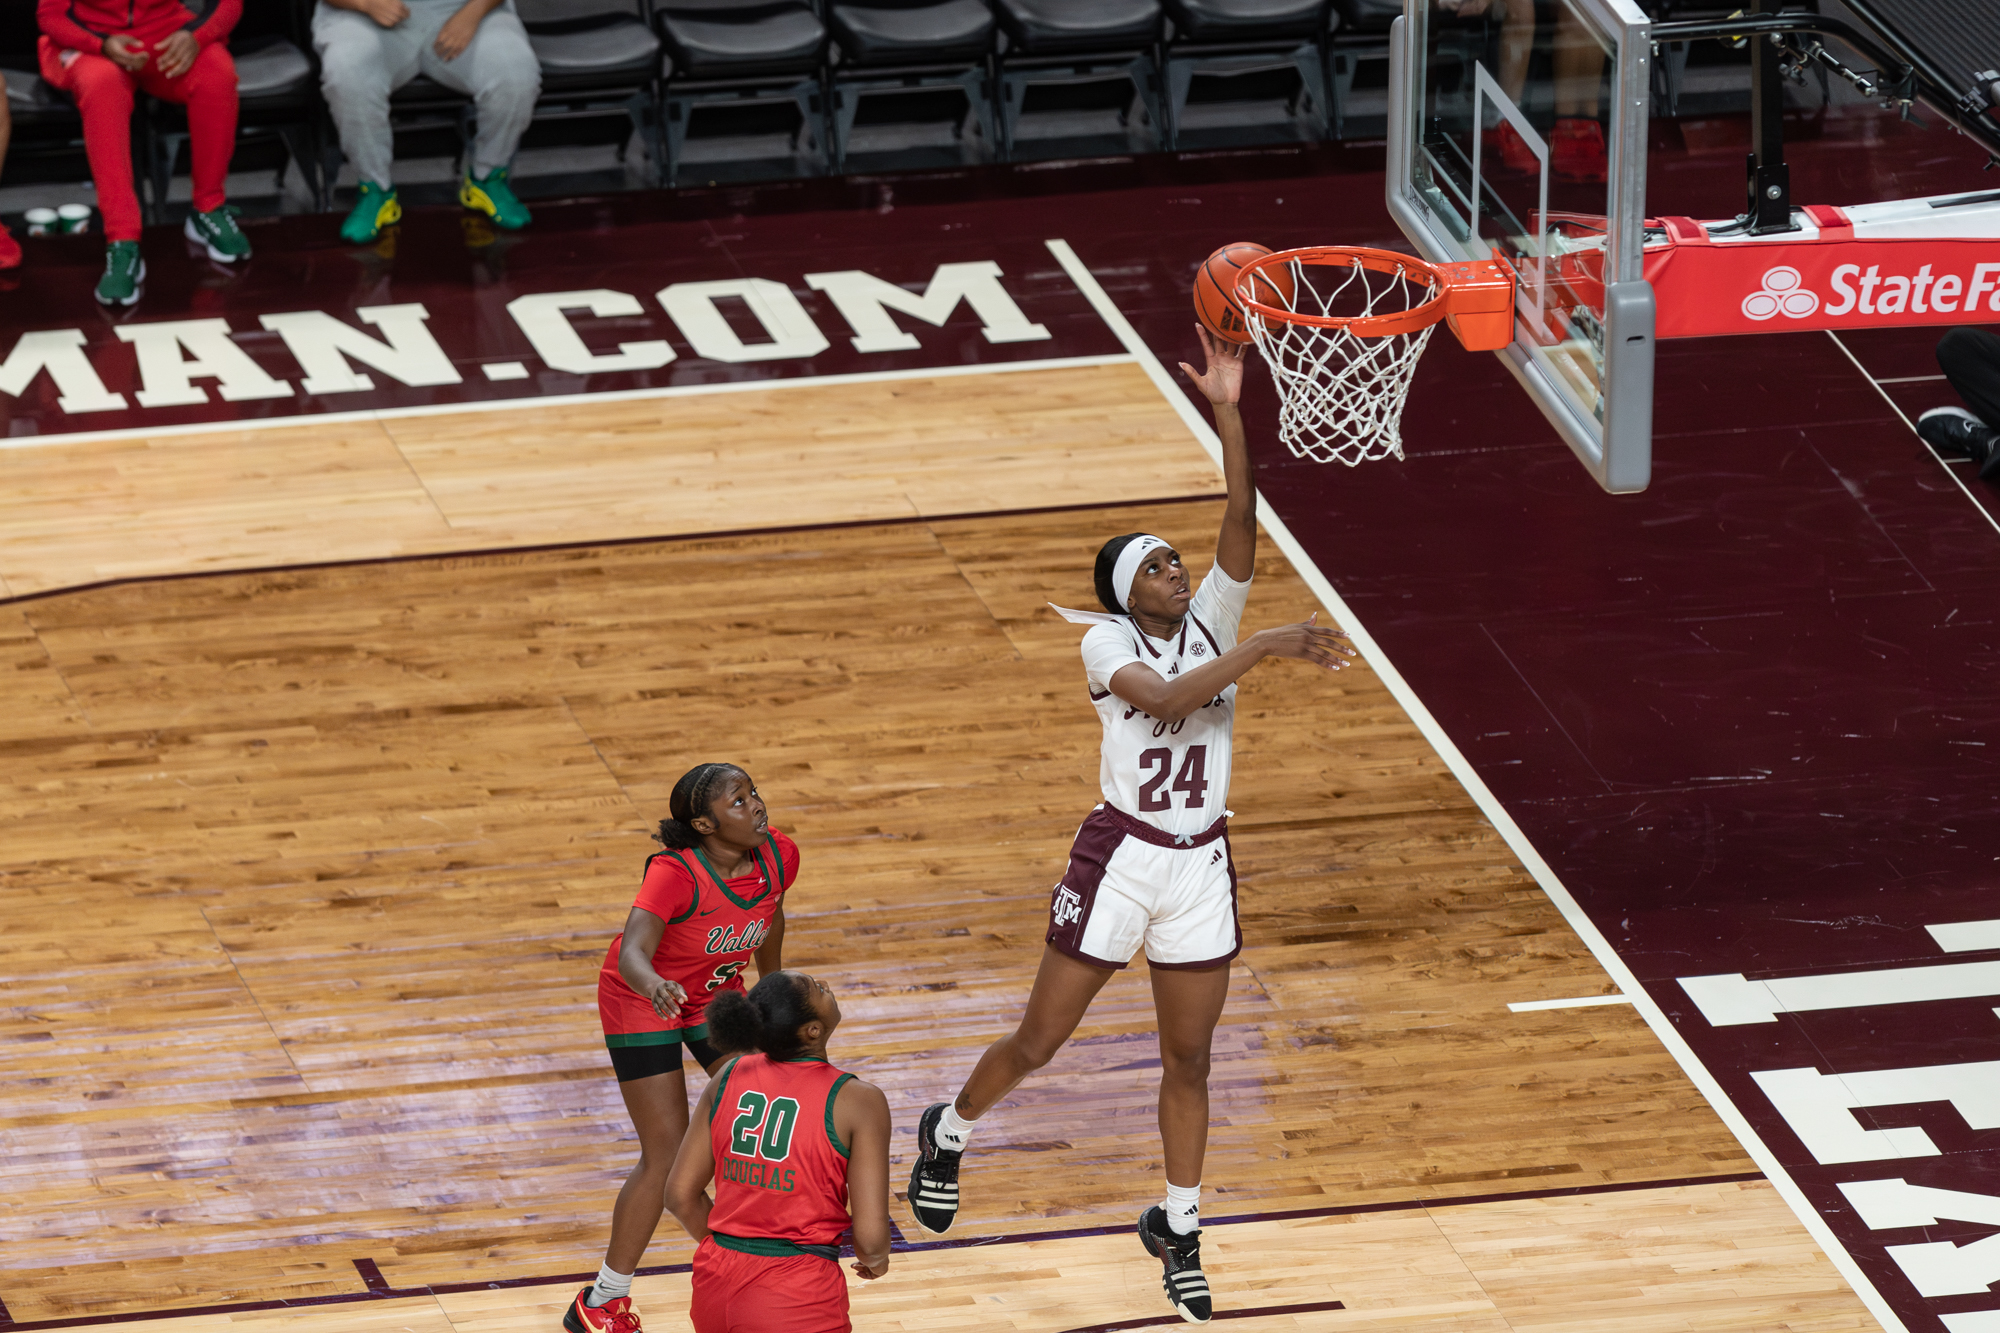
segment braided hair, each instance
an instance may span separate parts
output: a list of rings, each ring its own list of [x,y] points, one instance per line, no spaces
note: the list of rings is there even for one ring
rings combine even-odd
[[[670,796],[670,817],[660,821],[655,838],[669,849],[681,850],[698,847],[704,836],[692,827],[693,819],[710,815],[710,807],[719,789],[732,776],[748,776],[743,769],[733,764],[712,762],[695,765],[675,783]]]
[[[741,1053],[760,1051],[779,1061],[796,1058],[805,1047],[799,1030],[819,1017],[808,1001],[809,986],[804,975],[791,971],[776,971],[762,977],[748,993],[724,989],[707,1005],[706,1016],[713,1042],[724,1050]]]
[[[1119,556],[1130,543],[1146,535],[1142,533],[1128,533],[1111,539],[1102,546],[1095,559],[1094,572],[1094,586],[1097,597],[1106,610],[1115,615],[1130,615],[1129,608],[1119,602],[1112,583]]]

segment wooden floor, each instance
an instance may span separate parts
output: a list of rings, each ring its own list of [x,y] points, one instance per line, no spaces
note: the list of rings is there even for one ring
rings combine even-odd
[[[1049,493],[1100,503],[1221,492],[1220,476],[1137,365],[1119,363],[817,385],[803,381],[704,396],[638,397],[506,410],[418,414],[0,448],[0,597],[164,573],[271,567],[406,555],[1045,507]]]
[[[1202,499],[1038,515],[952,519],[136,583],[0,606],[0,820],[9,831],[0,928],[0,1300],[16,1323],[367,1292],[363,1260],[396,1292],[594,1271],[616,1188],[637,1152],[598,1037],[593,984],[675,777],[702,758],[746,764],[806,858],[788,913],[787,961],[832,979],[848,1013],[834,1056],[889,1092],[905,1171],[911,1124],[1019,1014],[1071,830],[1093,800],[1097,735],[1069,627],[1042,603],[1089,604],[1089,557],[1106,533],[1156,529],[1199,556],[1212,540],[1220,505]],[[1321,1212],[1212,1227],[1211,1267],[1225,1310],[1342,1302],[1344,1309],[1260,1318],[1264,1328],[1851,1329],[1871,1322],[1769,1187],[1739,1179],[1750,1163],[1628,1005],[1510,1013],[1508,1003],[1607,993],[1612,985],[1375,677],[1268,663],[1244,682],[1233,821],[1247,945],[1216,1046],[1207,1216]],[[888,1281],[856,1289],[859,1328],[1068,1330],[1166,1313],[1153,1266],[1123,1227],[1159,1187],[1150,1002],[1141,966],[1109,986],[1073,1045],[990,1116],[967,1168],[962,1232],[1009,1243],[906,1254]],[[191,1315],[171,1325],[550,1331],[572,1287],[555,1282],[295,1310]],[[169,541],[97,531],[88,556],[46,556],[20,527],[0,535],[14,591],[123,570],[184,568]],[[1126,425],[1165,433],[1119,486],[1158,496],[1214,489],[1199,452],[1156,395]],[[1082,472],[1035,487],[962,478],[937,508],[1071,503],[1100,484]],[[708,530],[800,523],[817,496],[645,513]],[[302,536],[281,527],[218,558],[264,564],[359,552],[338,523]],[[1247,623],[1304,617],[1311,595],[1266,542]],[[589,503],[567,492],[531,520],[496,520],[476,546],[592,527]],[[947,473],[951,396],[942,392],[910,473]],[[675,1328],[686,1277],[663,1274],[638,1288],[654,1328]],[[1452,1201],[1616,1184],[1652,1188],[1459,1204]],[[683,1263],[689,1252],[669,1221],[647,1263]],[[848,519],[876,501],[826,498]],[[81,522],[50,548],[84,551]],[[769,393],[810,409],[814,388]]]

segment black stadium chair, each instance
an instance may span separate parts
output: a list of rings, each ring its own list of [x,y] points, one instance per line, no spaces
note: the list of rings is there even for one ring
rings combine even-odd
[[[323,171],[323,122],[316,66],[298,9],[286,3],[246,4],[227,45],[237,69],[239,106],[237,151],[263,140],[281,147],[275,172],[281,189],[287,164],[297,163],[315,208],[326,208],[328,188]],[[189,135],[184,107],[146,98],[144,169],[150,192],[148,214],[151,221],[163,220],[170,183]],[[195,0],[192,7],[206,12],[208,4]]]
[[[1165,0],[1174,31],[1166,47],[1164,62],[1168,88],[1170,143],[1178,143],[1181,121],[1195,75],[1232,77],[1285,68],[1297,70],[1302,98],[1310,101],[1323,133],[1329,129],[1330,100],[1325,87],[1322,40],[1331,22],[1330,0]]]
[[[1034,84],[1099,82],[1109,79],[1129,79],[1162,146],[1167,142],[1167,124],[1162,105],[1157,54],[1164,27],[1164,13],[1158,0],[996,0],[996,12],[1006,43],[997,63],[1002,148],[1011,155],[1028,88]]]
[[[33,4],[0,5],[0,73],[4,73],[14,131],[6,168],[12,184],[23,179],[71,182],[91,179],[83,144],[80,116],[67,96],[46,84],[38,75],[37,41],[40,34]],[[143,115],[135,114],[133,140],[134,162],[144,161]]]
[[[600,119],[623,115],[642,142],[649,161],[649,178],[658,181],[666,169],[654,92],[660,74],[662,44],[652,25],[651,0],[517,0],[517,7],[541,70],[541,93],[535,112],[535,121]]]
[[[26,58],[14,51],[0,52],[0,74],[4,74],[13,133],[8,159],[11,171],[17,180],[25,166],[38,178],[89,180],[89,169],[83,145],[80,117],[68,97],[48,85],[33,70],[38,68],[31,51]],[[135,116],[135,161],[142,160],[143,136],[139,131],[142,118]]]
[[[836,168],[844,165],[861,98],[868,95],[950,87],[962,89],[968,113],[977,118],[990,152],[997,150],[990,84],[990,64],[997,30],[992,11],[983,0],[865,0],[865,4],[834,1],[830,17],[838,55],[832,71],[833,146]],[[960,114],[957,129],[962,134],[965,114]]]
[[[1328,78],[1330,133],[1336,140],[1344,137],[1357,79],[1364,64],[1379,66],[1369,84],[1386,89],[1390,31],[1394,20],[1402,14],[1402,0],[1334,0],[1331,30],[1328,39]],[[1386,129],[1386,104],[1383,124]]]
[[[693,114],[698,107],[782,102],[796,105],[799,119],[793,142],[795,152],[802,135],[822,154],[826,153],[822,69],[827,47],[827,29],[806,0],[659,0],[657,23],[668,50],[669,70],[663,83],[661,102],[666,144],[664,180],[673,185]]]

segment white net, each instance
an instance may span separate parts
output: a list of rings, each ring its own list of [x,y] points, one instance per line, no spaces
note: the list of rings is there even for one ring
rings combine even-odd
[[[1407,332],[1365,337],[1344,326],[1328,327],[1267,317],[1245,304],[1248,330],[1271,370],[1281,402],[1279,434],[1295,457],[1348,464],[1403,454],[1400,421],[1416,364],[1435,327],[1434,321]],[[1323,254],[1312,259],[1293,258],[1280,271],[1256,282],[1256,300],[1306,315],[1346,318],[1389,315],[1416,308],[1441,292],[1435,275],[1420,269],[1377,270],[1346,254]],[[1280,274],[1290,273],[1292,292],[1287,300]],[[1253,280],[1246,272],[1238,298]]]

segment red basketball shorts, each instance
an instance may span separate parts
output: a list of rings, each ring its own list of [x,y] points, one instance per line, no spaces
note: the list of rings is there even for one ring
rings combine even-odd
[[[696,1333],[851,1333],[846,1279],[839,1263],[812,1255],[762,1256],[726,1250],[707,1237],[698,1246],[692,1265],[692,1323]]]

